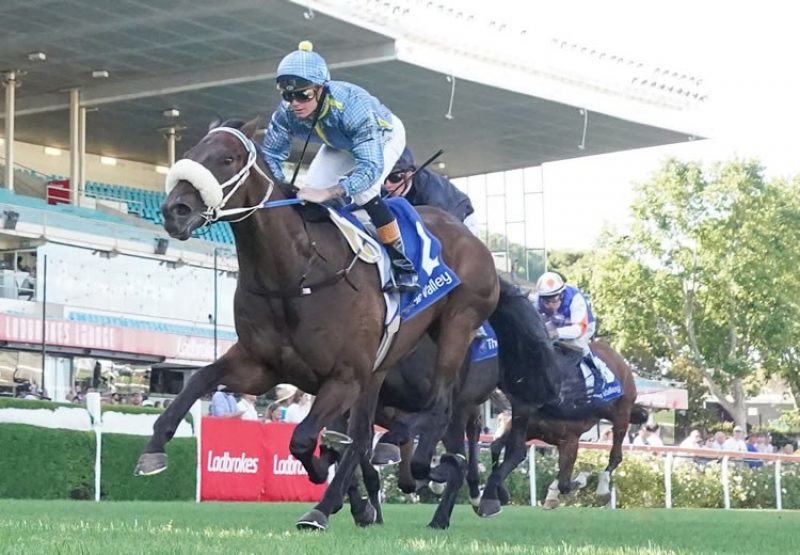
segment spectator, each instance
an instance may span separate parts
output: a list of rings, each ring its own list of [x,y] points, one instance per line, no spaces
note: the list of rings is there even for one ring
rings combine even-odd
[[[744,452],[748,451],[744,436],[743,429],[738,425],[733,428],[733,436],[725,441],[723,445],[724,450]]]
[[[701,434],[699,430],[696,429],[691,431],[689,435],[680,443],[679,447],[683,448],[692,449],[697,449],[702,448],[702,438]]]
[[[17,270],[21,272],[31,272],[31,267],[30,267],[23,262],[23,257],[18,255],[17,260]]]
[[[763,453],[774,453],[776,448],[772,445],[771,440],[769,433],[763,433],[757,435],[756,440],[756,448],[758,452]]]
[[[726,436],[724,432],[719,431],[714,434],[714,436],[709,438],[706,444],[706,448],[717,450],[723,450],[726,440]]]
[[[287,406],[284,418],[284,422],[294,423],[298,423],[302,422],[309,412],[311,407],[311,396],[298,389],[289,405]]]
[[[646,446],[651,446],[660,447],[664,445],[659,435],[659,425],[655,423],[649,423],[642,427],[634,440],[633,445]]]
[[[746,450],[749,452],[757,453],[758,449],[757,445],[759,440],[759,434],[750,434],[747,439],[746,444]],[[750,468],[758,468],[763,466],[763,461],[751,459],[748,459],[745,461]]]
[[[257,398],[255,395],[247,394],[242,394],[241,398],[237,404],[238,411],[242,412],[241,419],[243,420],[258,421],[258,415],[255,406]]]
[[[130,402],[131,406],[142,406],[143,401],[143,397],[141,393],[140,392],[136,392],[131,395]]]
[[[17,296],[21,299],[32,300],[35,293],[36,281],[36,271],[34,267],[24,279],[18,288],[18,292]]]
[[[270,423],[281,422],[281,413],[284,407],[280,404],[276,403],[271,403],[268,407],[265,413],[264,422]]]
[[[235,398],[233,394],[224,390],[224,386],[219,386],[218,391],[213,394],[210,410],[211,416],[222,418],[240,418],[244,412],[238,409]]]
[[[794,455],[795,451],[795,446],[791,443],[786,443],[781,449],[781,453],[787,455]]]

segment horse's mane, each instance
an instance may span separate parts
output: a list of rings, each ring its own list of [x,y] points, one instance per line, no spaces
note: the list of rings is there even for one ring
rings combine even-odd
[[[500,286],[500,299],[496,310],[490,317],[490,322],[498,335],[500,360],[502,367],[502,389],[511,396],[523,402],[540,405],[550,401],[557,395],[557,369],[554,351],[539,313],[518,287],[501,278],[499,282]]]

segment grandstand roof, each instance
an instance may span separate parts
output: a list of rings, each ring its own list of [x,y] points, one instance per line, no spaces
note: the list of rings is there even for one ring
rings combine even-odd
[[[329,62],[334,78],[356,82],[368,88],[405,121],[409,143],[420,159],[443,147],[449,175],[457,176],[537,165],[549,161],[684,141],[690,133],[683,125],[686,106],[659,102],[628,90],[611,91],[563,77],[558,88],[541,86],[547,79],[533,70],[518,67],[498,68],[505,75],[514,76],[514,91],[498,87],[492,72],[480,69],[493,63],[477,54],[451,58],[434,44],[421,48],[409,40],[355,20],[352,15],[331,10],[344,20],[317,12],[310,18],[306,6],[283,0],[172,0],[118,0],[110,4],[89,0],[7,0],[0,5],[0,17],[6,31],[0,41],[0,69],[23,70],[17,96],[16,139],[27,142],[69,147],[68,88],[81,87],[83,105],[98,109],[87,114],[87,152],[161,164],[166,162],[166,149],[159,130],[176,121],[162,113],[172,107],[181,111],[176,123],[184,128],[179,153],[198,141],[215,115],[247,117],[271,112],[279,100],[273,82],[275,68],[282,55],[295,48],[299,39],[310,38]],[[445,118],[452,89],[443,68],[457,78],[452,120]],[[47,61],[29,61],[29,53],[44,51]],[[108,70],[109,78],[93,79],[92,70]]]

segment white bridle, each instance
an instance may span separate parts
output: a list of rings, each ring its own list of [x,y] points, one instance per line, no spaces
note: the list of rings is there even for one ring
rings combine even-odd
[[[256,148],[253,142],[239,130],[231,127],[218,127],[210,130],[208,134],[219,132],[229,133],[237,138],[245,148],[248,154],[247,162],[236,174],[221,184],[205,166],[191,159],[180,159],[169,170],[165,179],[165,187],[168,195],[180,180],[186,180],[197,190],[207,208],[203,215],[207,224],[215,222],[224,217],[247,213],[239,219],[229,221],[235,222],[242,221],[251,215],[263,205],[270,197],[274,188],[274,182],[258,165]],[[224,209],[225,205],[247,179],[253,169],[268,181],[269,185],[263,200],[256,205],[248,207]],[[227,187],[232,187],[230,191],[224,192]]]

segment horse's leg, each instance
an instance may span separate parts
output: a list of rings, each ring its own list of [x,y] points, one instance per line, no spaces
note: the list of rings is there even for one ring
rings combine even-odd
[[[375,511],[374,523],[379,524],[383,523],[381,506],[380,501],[380,488],[381,482],[379,473],[371,463],[369,459],[365,457],[361,462],[361,467],[364,484],[366,489],[369,501]]]
[[[423,450],[421,440],[412,462],[412,474],[417,479],[427,479],[430,472],[430,463],[438,439],[444,436],[450,421],[453,399],[453,387],[466,356],[472,337],[472,333],[478,324],[474,324],[467,318],[454,318],[444,315],[442,321],[448,323],[439,328],[437,340],[438,349],[437,351],[436,368],[427,410],[423,413],[425,417],[421,424],[432,444],[427,443]]]
[[[480,412],[480,407],[474,407],[467,421],[466,429],[468,462],[467,476],[466,479],[469,490],[470,504],[476,509],[480,500],[480,484],[479,457],[480,451],[478,446],[480,438],[482,420]]]
[[[298,529],[327,530],[329,515],[341,507],[345,493],[349,491],[354,472],[360,461],[371,455],[373,431],[373,420],[380,390],[385,373],[372,373],[366,387],[350,409],[349,432],[352,442],[343,452],[336,472],[325,492],[322,499],[313,509],[302,516],[297,522]],[[353,389],[356,393],[362,388],[351,382],[349,395],[353,395]],[[340,395],[345,393],[340,391]]]
[[[511,430],[506,435],[504,460],[498,467],[494,469],[487,480],[478,510],[478,516],[489,517],[500,513],[502,509],[499,497],[499,489],[506,478],[525,458],[527,451],[525,442],[528,422],[531,415],[531,409],[526,405],[519,403],[515,403],[512,412]]]
[[[506,431],[498,438],[494,440],[490,446],[491,462],[491,467],[493,472],[498,468],[501,454],[505,448],[506,442],[510,436],[510,432]],[[509,501],[510,496],[503,482],[498,484],[498,498],[502,505],[507,505]],[[477,511],[477,506],[473,508]]]
[[[401,460],[398,466],[398,488],[406,494],[416,493],[417,489],[417,484],[411,473],[411,462],[414,452],[414,441],[408,441],[400,446],[401,452]]]
[[[559,459],[558,463],[559,467],[558,478],[550,485],[543,507],[545,509],[554,509],[560,506],[559,494],[568,494],[580,485],[578,484],[573,484],[572,477],[575,462],[577,457],[579,436],[571,435],[558,444]]]
[[[604,505],[609,503],[611,495],[611,476],[613,472],[623,459],[622,445],[629,426],[630,410],[618,406],[612,408],[617,410],[612,421],[612,429],[613,439],[611,451],[609,457],[609,463],[605,471],[601,472],[598,478],[598,484],[596,492],[599,501]]]
[[[441,458],[439,465],[431,471],[431,477],[445,482],[446,486],[439,504],[433,518],[428,526],[435,529],[445,529],[449,527],[450,520],[459,490],[463,484],[467,468],[464,443],[464,439],[466,424],[471,412],[471,407],[457,407],[453,414],[453,418],[443,440],[446,452]]]
[[[139,459],[134,471],[134,475],[153,475],[161,472],[167,468],[167,459],[164,446],[174,435],[180,422],[197,399],[210,392],[219,384],[225,384],[230,390],[238,392],[265,392],[275,385],[277,379],[251,358],[236,344],[228,352],[215,362],[201,369],[191,377],[184,388],[156,421],[153,427],[153,434]]]
[[[321,458],[314,455],[319,435],[323,427],[331,425],[348,410],[358,396],[360,389],[356,382],[331,379],[322,383],[311,409],[306,417],[296,428],[292,435],[290,443],[290,450],[293,456],[302,463],[311,481],[317,484],[321,484],[327,481],[329,465],[335,457],[329,453]]]

